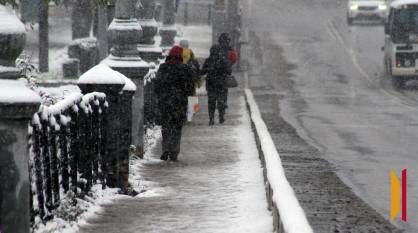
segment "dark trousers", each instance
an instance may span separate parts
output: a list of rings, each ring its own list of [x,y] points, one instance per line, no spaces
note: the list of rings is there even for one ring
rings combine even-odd
[[[176,155],[180,152],[180,148],[182,131],[182,124],[163,124],[162,127],[162,151],[165,152]]]
[[[214,119],[215,111],[217,107],[218,111],[220,117],[224,117],[225,113],[226,104],[228,92],[227,93],[228,89],[224,88],[219,88],[221,89],[212,90],[208,92],[208,110],[210,119]]]

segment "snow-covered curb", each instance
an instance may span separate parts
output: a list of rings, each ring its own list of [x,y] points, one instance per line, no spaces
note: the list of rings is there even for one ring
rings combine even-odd
[[[247,103],[250,113],[252,122],[254,126],[256,135],[259,140],[261,149],[260,153],[262,153],[264,157],[268,182],[273,192],[272,201],[276,205],[284,231],[287,233],[314,233],[306,217],[304,212],[299,203],[292,188],[289,183],[285,175],[284,169],[281,162],[280,155],[279,155],[266,125],[262,119],[261,114],[252,94],[251,90],[247,89],[246,88],[245,93]]]

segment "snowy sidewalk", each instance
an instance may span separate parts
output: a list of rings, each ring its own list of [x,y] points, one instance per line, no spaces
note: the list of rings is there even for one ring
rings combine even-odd
[[[202,96],[200,100],[201,112],[194,117],[194,121],[184,127],[179,163],[159,161],[162,146],[158,143],[151,158],[146,158],[137,168],[135,172],[140,174],[141,180],[134,181],[146,186],[147,192],[133,198],[118,199],[113,203],[104,206],[103,210],[94,218],[86,221],[90,224],[79,227],[81,233],[129,233],[137,232],[180,233],[223,233],[236,232],[257,233],[272,232],[272,218],[270,213],[267,209],[266,197],[261,165],[242,91],[234,91],[230,93],[228,114],[224,125],[209,126],[208,121],[206,96]]]

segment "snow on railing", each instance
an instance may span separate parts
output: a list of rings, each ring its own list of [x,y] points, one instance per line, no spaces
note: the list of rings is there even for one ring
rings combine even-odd
[[[147,74],[145,75],[144,80],[144,86],[145,86],[152,82],[153,79],[155,78],[159,68],[159,66],[163,61],[164,60],[160,60],[158,64],[156,64],[152,62],[150,64],[150,68]]]
[[[158,113],[157,108],[157,99],[154,93],[154,83],[153,81],[156,77],[159,67],[160,64],[164,62],[161,59],[158,64],[152,63],[151,62],[151,67],[147,74],[145,75],[144,80],[144,122],[147,128],[155,123],[157,116]]]
[[[275,232],[282,233],[312,233],[313,231],[306,217],[304,212],[299,203],[292,188],[289,183],[285,175],[284,169],[281,162],[280,156],[277,151],[275,145],[263,120],[262,119],[260,112],[252,94],[251,90],[247,89],[245,91],[247,102],[249,106],[252,121],[254,125],[259,141],[261,149],[265,162],[269,192],[270,203],[273,207],[273,211],[275,220]]]
[[[105,187],[105,177],[107,173],[107,166],[104,159],[106,155],[105,142],[106,128],[107,124],[105,115],[108,104],[104,93],[93,92],[85,95],[74,93],[51,105],[43,104],[35,114],[29,127],[30,166],[32,209],[32,221],[36,216],[45,221],[53,216],[52,211],[57,208],[63,195],[70,191],[78,197],[85,195],[90,189],[94,183],[100,182]],[[76,198],[73,203],[76,204]]]

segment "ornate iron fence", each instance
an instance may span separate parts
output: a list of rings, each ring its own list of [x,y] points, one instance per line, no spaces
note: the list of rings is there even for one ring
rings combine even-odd
[[[84,95],[79,93],[68,96],[64,99],[50,106],[41,105],[40,110],[35,114],[29,127],[30,166],[31,190],[32,219],[37,215],[43,220],[47,220],[53,216],[52,211],[59,206],[62,196],[71,191],[78,197],[86,195],[94,184],[100,183],[104,188],[106,184],[107,167],[106,156],[106,135],[107,123],[106,110],[108,105],[105,93],[94,92]]]

